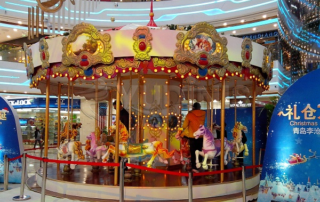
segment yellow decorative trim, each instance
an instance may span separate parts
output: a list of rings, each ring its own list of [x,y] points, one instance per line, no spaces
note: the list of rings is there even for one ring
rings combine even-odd
[[[67,67],[73,65],[81,67],[84,70],[86,70],[93,65],[100,63],[109,64],[113,63],[114,59],[110,43],[111,38],[109,34],[103,34],[99,33],[97,29],[93,25],[85,23],[80,23],[74,27],[72,31],[68,37],[64,37],[62,41],[63,48],[62,49],[63,53],[62,58],[62,64]],[[84,35],[90,38],[90,40],[97,42],[97,46],[94,53],[90,53],[89,51],[83,50],[77,56],[72,50],[72,43],[76,41],[79,36]],[[86,62],[82,61],[84,57],[86,57]]]
[[[188,65],[184,64],[178,64],[177,67],[177,69],[180,75],[184,75],[190,71],[188,70],[190,70]]]
[[[133,48],[136,53],[134,57],[135,60],[150,60],[150,57],[149,52],[151,51],[152,45],[151,46],[152,35],[150,32],[149,28],[146,26],[141,26],[136,29],[134,34],[133,37],[134,42],[133,47]]]
[[[252,42],[250,38],[245,38],[242,43],[241,48],[242,48],[241,55],[243,61],[242,62],[242,66],[249,68],[251,66],[250,63],[252,59]],[[247,51],[249,54],[249,59],[247,59],[246,55]]]
[[[173,59],[171,58],[162,59],[160,58],[153,58],[153,61],[154,67],[162,67],[171,68],[177,66],[177,65]]]
[[[39,47],[40,57],[42,64],[42,68],[48,68],[50,66],[49,59],[50,56],[48,50],[48,43],[47,43],[45,38],[41,38],[39,42]]]
[[[270,49],[271,48],[265,48],[263,54],[262,71],[263,73],[267,74],[267,79],[270,81],[272,79],[273,75],[273,68],[272,53]]]
[[[133,60],[133,61],[128,60],[124,59],[119,59],[121,60],[116,60],[115,63],[116,66],[121,68],[123,69],[132,67],[133,68],[138,68],[140,64],[140,61]]]
[[[219,35],[213,26],[205,22],[201,22],[192,27],[192,29],[185,34],[181,32],[177,34],[177,41],[176,46],[177,48],[174,53],[174,60],[179,63],[189,62],[196,65],[201,68],[205,68],[215,64],[221,65],[222,67],[226,66],[229,62],[227,52],[227,39]],[[205,63],[203,63],[203,60],[201,62],[201,56],[203,58],[204,55],[207,58]],[[213,51],[212,46],[214,42],[216,47]]]
[[[45,79],[45,78],[47,74],[47,69],[43,68],[39,68],[37,71],[37,73],[32,77],[32,81],[33,85],[35,82],[36,84],[38,80]]]
[[[103,65],[97,68],[96,71],[97,74],[104,73],[111,76],[112,75],[113,75],[116,69],[116,67],[113,63],[113,65]]]
[[[62,77],[63,76],[67,76],[64,74],[66,74],[71,78],[77,77],[80,76],[84,76],[84,70],[80,69],[82,68],[74,67],[66,67],[62,65],[58,66],[54,66],[52,69],[53,75]]]
[[[23,47],[26,57],[25,58],[26,63],[27,75],[28,78],[31,78],[34,73],[34,67],[32,54],[32,50],[28,48],[27,44],[25,43],[24,42]]]

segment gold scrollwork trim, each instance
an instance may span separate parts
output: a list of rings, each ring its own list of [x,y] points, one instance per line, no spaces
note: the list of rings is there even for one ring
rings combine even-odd
[[[150,58],[149,52],[151,51],[152,47],[151,43],[152,37],[152,35],[148,27],[146,26],[141,26],[137,28],[136,29],[133,35],[134,45],[133,43],[133,48],[136,53],[134,57],[136,61],[137,60],[150,60],[151,56]]]
[[[140,64],[140,61],[133,60],[133,61],[128,60],[124,59],[119,59],[121,60],[116,60],[115,63],[116,66],[123,69],[130,68],[130,67],[134,68],[138,68]]]
[[[177,69],[180,75],[184,75],[190,71],[188,70],[190,70],[188,65],[184,64],[178,64],[177,67]]]
[[[227,51],[227,39],[224,37],[220,37],[215,28],[211,25],[205,22],[201,22],[192,27],[192,29],[185,34],[181,32],[177,34],[177,41],[176,45],[177,49],[175,50],[173,58],[178,63],[182,63],[189,62],[196,65],[201,68],[205,68],[212,65],[217,64],[222,66],[226,66],[229,62]],[[200,51],[196,53],[185,49],[185,42],[188,40],[194,40],[198,34],[206,34],[211,38],[213,42],[219,45],[219,50],[216,54],[211,54],[205,51]],[[200,59],[202,55],[206,55],[208,63],[205,65],[199,63]]]
[[[49,61],[49,57],[50,57],[48,49],[48,44],[45,38],[41,38],[39,42],[39,49],[40,57],[42,64],[42,68],[48,68],[50,66]]]
[[[114,59],[111,49],[110,41],[111,39],[110,35],[106,33],[104,34],[99,33],[97,29],[93,25],[85,23],[80,23],[74,27],[72,31],[68,37],[64,37],[62,41],[63,48],[62,49],[63,53],[62,58],[62,65],[69,66],[73,65],[78,66],[85,70],[94,65],[99,63],[108,64],[113,63]],[[74,54],[71,49],[71,43],[75,42],[80,34],[87,34],[93,39],[98,41],[98,47],[95,53],[92,54],[86,51],[82,51],[78,56]],[[81,64],[82,56],[86,54],[88,63],[84,64]]]
[[[47,73],[47,69],[43,68],[39,68],[36,73],[32,78],[32,83],[36,83],[38,80],[42,78],[42,79],[46,77]]]
[[[111,76],[112,75],[113,75],[116,69],[116,68],[115,64],[111,65],[103,65],[97,68],[96,71],[97,74],[104,73]]]
[[[265,48],[263,53],[263,57],[262,68],[261,68],[263,73],[267,74],[267,79],[270,81],[272,79],[273,75],[273,68],[272,53],[270,49],[271,48]]]
[[[243,61],[242,62],[242,66],[249,68],[251,65],[250,63],[252,59],[252,42],[250,38],[245,38],[242,43],[241,48],[242,48],[241,55]],[[248,50],[249,55],[249,59],[247,59],[246,54]]]
[[[177,65],[173,59],[171,58],[162,59],[160,58],[153,58],[153,61],[154,67],[162,67],[171,68],[177,66]]]

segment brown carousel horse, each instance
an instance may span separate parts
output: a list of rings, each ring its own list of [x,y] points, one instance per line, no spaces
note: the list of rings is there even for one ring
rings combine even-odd
[[[68,135],[68,131],[69,131],[69,139],[74,140],[75,140],[75,139],[78,134],[78,129],[81,128],[82,124],[83,123],[73,123],[72,125],[72,129],[70,130],[68,130],[69,127],[69,122],[66,122],[64,126],[64,128],[60,135],[61,139],[61,143],[62,143],[67,139]]]

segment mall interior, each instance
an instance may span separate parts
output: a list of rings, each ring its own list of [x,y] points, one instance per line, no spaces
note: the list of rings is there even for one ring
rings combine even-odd
[[[2,0],[0,6],[0,96],[6,100],[16,113],[19,122],[16,126],[23,153],[29,157],[17,161],[15,169],[27,173],[27,179],[10,180],[10,175],[0,168],[0,186],[5,189],[0,195],[6,201],[11,201],[16,194],[22,201],[25,193],[31,201],[258,201],[260,174],[271,115],[278,101],[288,88],[305,75],[320,68],[319,52],[320,22],[320,0],[155,0],[22,0]],[[234,143],[229,156],[228,144],[221,144],[221,153],[205,157],[209,159],[196,166],[194,154],[183,156],[184,149],[191,150],[193,137],[184,145],[183,138],[178,138],[188,114],[193,108],[199,102],[205,118],[203,124],[216,139],[237,141],[236,129],[243,127],[246,134],[239,143]],[[122,123],[123,107],[128,114],[129,123]],[[121,170],[123,159],[129,160],[128,169]],[[36,128],[40,130],[41,144],[37,146]],[[62,160],[89,163],[76,164],[66,163]],[[45,162],[42,158],[63,161],[59,162]],[[0,154],[6,143],[0,140]],[[151,147],[155,147],[155,153],[146,153]],[[214,150],[204,150],[204,156]],[[127,136],[122,136],[124,126]],[[4,182],[9,175],[9,185]],[[5,161],[1,156],[0,166]],[[190,182],[190,172],[193,176]]]

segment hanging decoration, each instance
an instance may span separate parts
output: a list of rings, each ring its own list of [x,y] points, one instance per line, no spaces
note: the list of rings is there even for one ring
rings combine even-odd
[[[248,68],[252,67],[251,66],[250,63],[252,59],[252,53],[253,49],[252,46],[252,42],[250,38],[245,38],[242,43],[241,47],[242,51],[241,52],[241,56],[243,61],[242,62],[242,66]]]
[[[50,66],[49,59],[48,45],[45,38],[41,38],[39,42],[39,47],[40,59],[42,63],[42,68],[48,68]]]
[[[33,63],[32,50],[28,48],[27,44],[25,43],[24,42],[23,47],[25,54],[25,64],[27,71],[27,77],[31,79],[32,75],[33,77],[34,71],[34,67]]]
[[[133,47],[133,48],[136,53],[134,57],[135,60],[150,60],[150,57],[149,52],[151,51],[152,45],[151,46],[152,35],[150,32],[149,28],[146,26],[141,26],[136,29],[134,34],[133,37],[134,42]]]

